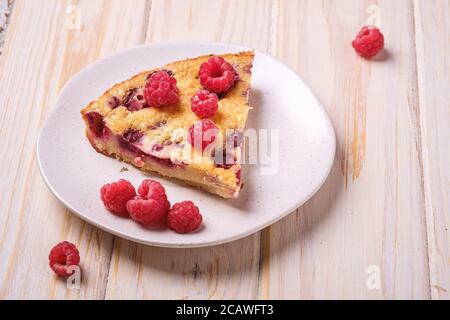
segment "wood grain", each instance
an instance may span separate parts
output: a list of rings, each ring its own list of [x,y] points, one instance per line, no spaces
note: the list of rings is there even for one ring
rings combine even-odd
[[[406,35],[414,34],[413,8],[411,1],[378,1],[382,29],[385,35],[388,49],[378,61],[366,61],[354,54],[350,45],[352,38],[366,21],[366,9],[372,2],[366,1],[278,1],[277,56],[294,68],[311,85],[332,118],[338,141],[337,158],[330,176],[322,189],[296,214],[273,226],[269,235],[270,249],[268,273],[268,289],[261,296],[266,298],[429,298],[425,216],[423,197],[419,133],[418,106],[414,38]],[[379,289],[370,290],[366,285],[371,265],[381,268],[381,285]]]
[[[14,0],[0,0],[0,55],[1,55],[4,42],[5,35],[8,28],[11,12],[12,9],[14,4]]]
[[[431,294],[433,299],[450,299],[450,201],[450,192],[449,188],[450,176],[449,164],[450,160],[450,128],[449,124],[450,116],[450,59],[448,53],[450,49],[450,2],[443,0],[433,1],[432,7],[428,5],[423,1],[415,1],[415,22],[420,108],[423,167],[424,175],[425,204],[427,215],[428,244]]]
[[[45,1],[17,0],[15,6],[0,65],[0,132],[2,139],[0,149],[0,171],[1,180],[0,223],[0,298],[104,298],[113,237],[80,220],[66,210],[47,189],[38,171],[35,156],[35,145],[38,132],[46,115],[54,104],[58,91],[73,74],[92,61],[121,47],[134,45],[143,40],[146,1],[123,2],[119,1]],[[58,279],[49,271],[47,257],[51,247],[61,240],[73,241],[81,251],[83,278],[80,290],[67,290],[65,282]],[[73,10],[67,11],[69,7],[77,9],[81,15],[80,29],[75,28]],[[125,27],[128,33],[122,32]]]
[[[0,298],[111,299],[289,298],[450,299],[449,184],[449,162],[450,62],[447,54],[450,50],[450,2],[446,0],[423,1],[415,0],[321,0],[190,0],[186,1],[170,0],[62,0],[58,1],[16,0],[7,33],[0,33],[5,40],[0,59],[0,263]],[[34,148],[38,133],[60,90],[73,74],[96,59],[123,48],[138,44],[172,40],[202,40],[240,43],[274,55],[297,71],[315,91],[333,121],[338,139],[337,156],[330,176],[319,192],[296,212],[261,232],[236,242],[208,248],[179,250],[147,247],[114,237],[83,222],[65,209],[48,190],[38,172]],[[47,256],[51,247],[62,239],[77,243],[82,257],[83,279],[80,290],[68,290],[64,282],[53,276],[47,265]],[[355,55],[350,45],[352,39],[371,14],[376,14],[385,37],[387,50],[371,62]],[[380,268],[380,288],[366,286],[371,273]]]
[[[259,233],[245,239],[228,244],[208,248],[190,249],[170,249],[146,247],[121,239],[115,242],[106,298],[183,299],[214,298],[218,299],[229,298],[253,299],[257,297],[259,269]],[[269,34],[271,5],[270,1],[223,1],[152,1],[149,17],[149,27],[147,33],[147,42],[184,39],[234,42],[241,43],[260,50],[267,51],[269,47],[269,41],[265,35]],[[259,36],[252,31],[257,29]]]

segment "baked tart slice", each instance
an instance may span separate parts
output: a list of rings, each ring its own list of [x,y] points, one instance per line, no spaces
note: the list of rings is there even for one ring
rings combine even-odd
[[[242,139],[249,110],[248,100],[251,77],[251,69],[254,56],[253,52],[247,51],[234,54],[210,55],[170,63],[160,68],[142,72],[125,81],[115,85],[80,111],[86,126],[86,136],[95,150],[103,154],[131,164],[143,171],[154,172],[166,177],[175,178],[214,194],[227,198],[238,198],[242,184],[241,171]]]

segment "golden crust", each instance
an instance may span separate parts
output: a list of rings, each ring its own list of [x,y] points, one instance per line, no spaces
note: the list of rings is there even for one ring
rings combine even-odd
[[[131,128],[145,130],[147,126],[154,124],[164,119],[174,127],[166,126],[167,130],[171,131],[175,128],[182,128],[187,129],[198,118],[190,111],[190,99],[201,86],[196,76],[201,63],[205,62],[210,55],[175,62],[165,65],[162,69],[173,71],[180,91],[180,102],[175,105],[163,108],[145,108],[139,111],[132,112],[123,107],[111,109],[107,102],[110,97],[115,96],[121,98],[125,96],[130,89],[144,86],[148,74],[160,68],[142,72],[125,81],[115,85],[101,96],[87,105],[81,112],[82,114],[95,110],[105,117],[107,126],[115,133],[120,134],[127,129]],[[241,79],[219,103],[219,110],[213,120],[222,132],[227,129],[244,129],[248,111],[247,94],[250,84],[250,69],[254,54],[250,51],[234,54],[221,55],[234,66]]]

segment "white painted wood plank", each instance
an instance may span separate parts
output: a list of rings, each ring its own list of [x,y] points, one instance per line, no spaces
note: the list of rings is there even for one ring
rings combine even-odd
[[[72,6],[72,1],[45,1],[17,0],[7,35],[6,46],[0,62],[0,133],[2,140],[0,147],[0,254],[0,298],[96,298],[104,298],[113,237],[83,222],[65,209],[47,189],[38,171],[35,156],[35,145],[38,132],[48,111],[52,108],[59,90],[72,75],[90,62],[119,48],[136,44],[143,40],[146,1],[101,1],[83,0]],[[68,290],[64,281],[56,278],[48,266],[47,257],[51,247],[62,240],[73,241],[81,252],[83,279],[80,290]],[[81,20],[80,28],[77,27],[76,18],[79,12]]]
[[[183,299],[236,298],[249,299],[257,297],[259,268],[259,233],[245,239],[224,245],[207,248],[193,249],[168,249],[147,247],[119,239],[115,242],[106,298]],[[269,44],[271,1],[223,1],[152,1],[147,42],[178,40],[203,40],[241,43],[267,52]]]
[[[4,41],[8,25],[10,19],[11,13],[12,7],[13,9],[14,0],[0,0],[0,56],[2,51],[2,46],[4,45]]]
[[[411,1],[377,1],[388,54],[370,62],[362,59],[353,52],[351,41],[367,19],[366,9],[373,3],[369,1],[312,1],[278,1],[277,48],[276,55],[300,73],[314,89],[333,120],[338,140],[337,158],[330,176],[323,188],[304,206],[298,212],[270,228],[265,234],[261,298],[330,298],[334,299],[365,298],[429,298],[425,216],[420,151],[416,66],[415,60],[413,8]],[[380,289],[372,289],[367,286],[367,271],[380,270]]]
[[[433,298],[447,299],[450,285],[449,269],[448,138],[448,89],[449,3],[444,0],[429,3],[416,0],[413,13],[412,1],[379,1],[380,16],[389,54],[385,60],[368,62],[356,57],[350,45],[351,39],[366,19],[366,8],[373,2],[351,0],[337,3],[333,1],[169,1],[153,0],[150,11],[150,1],[79,1],[82,23],[80,29],[67,30],[67,23],[71,24],[73,15],[67,15],[68,1],[49,2],[17,0],[4,51],[0,59],[0,177],[0,298],[104,298],[132,298],[429,298],[430,292]],[[112,249],[112,236],[82,222],[64,209],[46,188],[36,169],[34,145],[38,131],[59,90],[72,75],[88,63],[117,49],[143,42],[146,34],[147,42],[188,39],[240,42],[274,54],[297,70],[313,88],[331,116],[338,135],[338,156],[329,180],[315,197],[293,215],[265,230],[261,241],[258,234],[234,243],[210,248],[183,250],[152,248],[117,239]],[[84,280],[80,291],[67,290],[64,283],[54,278],[47,264],[47,254],[53,244],[64,239],[76,242],[81,251]],[[381,266],[381,290],[369,290],[366,285],[369,265]],[[417,47],[417,79],[414,40]],[[147,13],[149,17],[149,28],[145,33]],[[109,269],[110,253],[113,249],[113,258]],[[427,238],[429,246],[429,266],[426,243]]]
[[[431,294],[433,299],[450,299],[450,185],[450,171],[449,167],[450,161],[450,61],[449,55],[450,47],[450,2],[445,0],[437,0],[432,2],[414,1],[415,21],[420,108],[422,148],[427,222]]]

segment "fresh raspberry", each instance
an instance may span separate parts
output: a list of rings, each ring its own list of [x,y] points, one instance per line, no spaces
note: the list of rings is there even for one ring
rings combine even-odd
[[[129,213],[131,218],[135,221],[140,223],[144,225],[150,224],[161,220],[167,216],[168,210],[170,207],[170,202],[169,204],[165,195],[164,195],[162,200],[148,199],[144,199],[138,196],[131,200],[127,201],[127,209]]]
[[[218,130],[213,121],[208,119],[203,119],[198,121],[197,121],[189,128],[188,141],[192,145],[199,150],[201,145],[201,148],[202,153],[206,148],[206,147],[214,142],[218,134]]]
[[[166,192],[164,187],[159,182],[149,179],[145,179],[141,184],[138,189],[138,193],[141,198],[146,200],[151,199],[155,200],[162,204],[167,212],[170,208],[170,203],[167,198]]]
[[[161,196],[166,194],[166,192],[163,186],[157,181],[150,179],[144,179],[138,189],[138,195],[144,199],[154,199],[156,200],[161,197]]]
[[[212,93],[207,90],[199,90],[191,99],[191,108],[194,113],[200,118],[204,118],[213,117],[216,113],[218,109],[218,96],[214,93]]]
[[[152,73],[145,85],[144,92],[144,97],[149,106],[154,107],[159,107],[174,104],[179,101],[179,91],[177,87],[177,80],[166,71],[158,71],[153,73]]]
[[[101,199],[108,210],[118,215],[125,217],[129,217],[127,210],[126,205],[128,201],[136,196],[136,192],[134,187],[130,182],[123,179],[121,179],[117,182],[114,182],[110,184],[106,184],[100,189],[100,193]]]
[[[79,264],[80,260],[79,252],[75,245],[66,241],[62,241],[64,242],[59,243],[52,248],[49,254],[49,264],[51,268],[57,275],[62,276],[68,276],[74,273],[68,270],[69,266],[76,266]]]
[[[372,26],[364,26],[353,41],[352,40],[352,45],[356,52],[363,57],[368,58],[375,56],[378,52],[382,50],[384,46],[384,37],[380,30],[376,27]]]
[[[200,225],[202,221],[202,216],[199,211],[198,207],[194,205],[193,201],[184,201],[175,204],[169,212],[167,219],[168,224],[170,228],[174,230],[178,233],[186,233],[191,232],[197,229]]]
[[[235,82],[236,78],[236,73],[234,69],[231,64],[225,61],[223,57],[213,56],[208,59],[207,62],[202,63],[200,67],[199,76],[200,84],[210,91],[217,93],[221,93],[226,91],[230,89]]]

